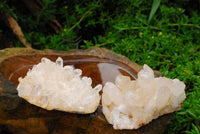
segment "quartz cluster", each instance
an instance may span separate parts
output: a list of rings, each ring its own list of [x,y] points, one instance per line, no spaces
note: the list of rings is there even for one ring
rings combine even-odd
[[[115,83],[109,82],[106,83],[103,89],[102,100],[103,112],[108,122],[113,125],[114,129],[136,129],[146,124],[164,114],[170,113],[174,111],[179,110],[183,101],[186,97],[185,92],[185,84],[177,79],[170,79],[163,77],[154,78],[154,73],[152,69],[148,66],[144,65],[142,70],[138,74],[138,80],[132,80],[127,76],[117,76]]]
[[[116,77],[115,83],[107,82],[106,83],[103,89],[102,98],[102,110],[108,122],[113,125],[114,129],[136,129],[148,123],[162,115],[173,112],[180,109],[182,103],[186,97],[185,92],[185,84],[177,79],[169,79],[165,77],[154,78],[154,72],[148,65],[144,65],[142,70],[138,74],[138,79],[132,80],[127,76],[120,75]],[[30,69],[24,78],[19,78],[19,84],[17,88],[18,92],[18,95],[26,100],[30,103],[48,110],[59,110],[69,112],[88,114],[86,113],[93,113],[97,108],[100,102],[101,97],[99,93],[102,88],[101,83],[94,88],[91,87],[92,81],[90,77],[81,77],[82,71],[73,67],[68,65],[63,67],[63,61],[60,57],[54,62],[46,58],[42,58],[41,63],[34,65],[32,69]]]
[[[55,61],[57,62],[53,62],[46,58],[42,58],[41,63],[33,66],[32,70],[29,70],[27,74],[24,78],[19,78],[19,84],[17,88],[18,92],[18,95],[26,100],[30,103],[48,110],[54,110],[52,109],[70,112],[81,113],[91,113],[95,111],[98,106],[100,101],[100,97],[99,93],[102,88],[102,85],[98,85],[94,88],[91,87],[92,82],[91,78],[87,77],[81,77],[82,71],[79,69],[75,69],[71,66],[68,65],[63,67],[63,61],[60,57]]]

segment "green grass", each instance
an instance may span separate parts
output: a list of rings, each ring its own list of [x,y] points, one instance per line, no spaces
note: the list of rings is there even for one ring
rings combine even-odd
[[[172,78],[178,78],[186,84],[186,91],[187,97],[182,106],[181,110],[176,112],[171,122],[164,133],[167,134],[179,134],[183,133],[192,134],[200,134],[200,49],[200,12],[198,4],[200,3],[194,0],[179,0],[175,1],[163,0],[146,1],[136,0],[106,1],[97,1],[87,0],[83,2],[76,0],[70,2],[55,0],[51,2],[47,0],[42,0],[46,4],[42,11],[38,14],[36,22],[30,15],[24,14],[22,9],[19,9],[15,15],[13,11],[18,10],[10,6],[10,11],[13,16],[17,16],[19,24],[21,25],[27,39],[31,43],[33,48],[42,49],[68,50],[75,48],[87,49],[93,46],[106,48],[128,57],[131,60],[141,65],[147,64],[152,68],[161,72],[167,77]],[[63,24],[63,30],[55,32],[50,32],[50,28],[45,26],[47,24],[46,21],[40,19],[41,16],[49,20],[54,17]],[[9,2],[7,6],[0,6],[0,8],[4,7],[9,8]],[[19,41],[16,46],[20,46]]]

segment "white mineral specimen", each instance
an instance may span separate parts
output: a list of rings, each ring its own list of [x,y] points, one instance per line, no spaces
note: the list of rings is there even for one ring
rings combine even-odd
[[[98,85],[93,89],[91,85],[92,83],[91,78],[85,77],[81,77],[82,71],[79,69],[75,69],[71,66],[63,66],[63,60],[59,57],[55,63],[46,58],[42,58],[41,62],[33,67],[31,71],[30,69],[27,74],[24,78],[19,78],[19,84],[17,88],[18,92],[18,95],[26,100],[30,103],[48,110],[54,110],[52,109],[70,112],[83,113],[91,113],[95,111],[98,106],[100,101],[100,97],[99,93],[102,88],[102,85]]]
[[[136,129],[146,124],[164,114],[170,113],[174,111],[179,110],[183,101],[186,97],[185,92],[185,84],[177,79],[169,79],[165,77],[154,78],[154,73],[152,69],[148,66],[144,65],[142,70],[138,74],[138,79],[131,81],[129,77],[125,76],[117,76],[115,83],[107,82],[103,89],[102,100],[103,112],[108,122],[113,125],[114,129]]]

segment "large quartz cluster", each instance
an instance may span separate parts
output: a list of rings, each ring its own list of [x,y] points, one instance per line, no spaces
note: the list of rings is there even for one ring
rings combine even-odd
[[[29,70],[27,74],[24,78],[19,78],[19,84],[17,88],[18,92],[18,95],[28,101],[28,102],[40,107],[44,108],[48,110],[53,110],[53,109],[70,112],[83,113],[91,113],[95,111],[98,106],[100,101],[100,97],[99,93],[102,88],[102,85],[98,85],[93,89],[91,85],[92,83],[91,78],[85,77],[81,77],[82,71],[79,69],[75,69],[71,66],[63,66],[63,60],[59,57],[55,63],[46,58],[42,58],[41,63],[37,64],[38,65],[33,66],[32,70]]]
[[[142,70],[138,74],[138,80],[130,80],[130,78],[126,76],[117,76],[115,83],[107,82],[103,89],[102,99],[103,111],[104,114],[109,123],[113,125],[114,129],[136,129],[140,127],[145,124],[146,124],[164,114],[170,113],[180,109],[182,103],[186,96],[185,93],[185,84],[177,79],[170,79],[163,77],[154,78],[154,73],[152,69],[146,65],[144,65]]]

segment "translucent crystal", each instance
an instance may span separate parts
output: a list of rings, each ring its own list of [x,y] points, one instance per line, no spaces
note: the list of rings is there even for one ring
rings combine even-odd
[[[43,57],[41,60],[42,63],[50,63],[51,61],[47,58]]]
[[[79,69],[75,69],[71,66],[63,66],[63,61],[60,57],[55,61],[57,62],[53,62],[46,58],[42,58],[41,62],[33,67],[31,71],[30,69],[27,74],[24,78],[19,78],[19,84],[17,88],[18,92],[18,95],[26,100],[30,103],[48,110],[53,110],[53,109],[70,112],[83,113],[91,113],[95,111],[98,106],[100,101],[100,97],[99,93],[102,88],[102,85],[98,85],[94,88],[91,87],[92,82],[91,78],[85,77],[81,78],[82,71]]]
[[[60,57],[58,57],[56,61],[56,64],[61,66],[62,68],[63,66],[63,59]]]
[[[154,78],[154,73],[152,69],[148,66],[144,65],[142,70],[138,74],[138,79],[131,81],[129,77],[120,75],[116,79],[115,84],[111,82],[106,83],[103,89],[102,100],[103,112],[108,122],[113,125],[114,129],[136,129],[140,127],[145,124],[146,124],[164,114],[166,114],[180,109],[183,101],[186,97],[185,92],[185,84],[177,79],[172,80],[165,77]]]
[[[79,76],[82,74],[82,70],[78,69],[75,69],[74,71],[74,75]]]
[[[102,86],[103,85],[99,84],[93,89],[99,92],[101,91],[102,87]]]

